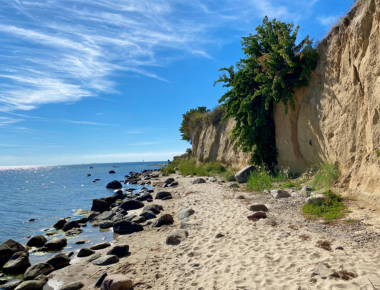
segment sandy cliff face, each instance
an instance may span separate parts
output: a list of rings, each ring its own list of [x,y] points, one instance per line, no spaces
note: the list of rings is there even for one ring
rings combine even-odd
[[[290,167],[291,171],[301,173],[319,162],[328,161],[336,162],[339,166],[342,175],[339,181],[341,187],[348,187],[360,195],[360,198],[380,207],[380,159],[375,152],[380,146],[380,0],[359,0],[348,14],[319,45],[320,59],[314,75],[308,87],[295,90],[296,109],[285,115],[283,104],[276,105],[274,110],[279,166]],[[230,120],[223,124],[204,128],[193,143],[193,152],[200,162],[207,160],[215,160],[241,167],[249,163],[249,154],[238,153],[229,140],[229,132],[233,129],[234,122]]]
[[[276,140],[279,153],[278,160],[281,166],[290,167],[292,171],[301,172],[318,162],[325,161],[333,161],[339,165],[342,175],[339,181],[341,186],[347,186],[359,193],[361,198],[380,206],[380,159],[375,152],[380,146],[380,29],[380,0],[363,0],[358,2],[342,21],[320,44],[320,60],[314,76],[308,87],[300,89],[295,92],[296,108],[287,115],[284,114],[284,109],[282,105],[277,105],[274,112],[276,127]]]

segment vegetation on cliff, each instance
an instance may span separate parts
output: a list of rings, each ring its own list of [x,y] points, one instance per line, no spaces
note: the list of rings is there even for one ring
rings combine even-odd
[[[277,163],[277,151],[275,139],[275,126],[273,118],[273,104],[282,102],[287,113],[289,105],[294,109],[293,88],[306,86],[311,77],[311,72],[316,68],[318,53],[312,46],[313,41],[307,36],[297,45],[296,41],[299,25],[293,30],[294,25],[274,20],[270,21],[265,17],[262,25],[256,28],[257,33],[243,38],[242,45],[246,57],[236,64],[236,70],[234,66],[220,69],[226,72],[214,83],[223,82],[225,87],[230,89],[218,100],[226,110],[225,119],[231,117],[237,121],[230,138],[237,141],[236,146],[244,152],[253,152],[251,162],[258,165],[262,164],[271,169]]]

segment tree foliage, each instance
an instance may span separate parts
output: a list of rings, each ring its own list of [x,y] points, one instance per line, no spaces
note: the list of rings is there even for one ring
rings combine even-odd
[[[244,152],[253,152],[251,160],[253,164],[263,164],[270,168],[277,164],[277,150],[275,140],[275,126],[273,116],[273,104],[283,102],[287,114],[289,105],[294,109],[293,89],[299,87],[306,86],[311,77],[311,72],[316,68],[318,53],[312,46],[313,41],[307,36],[298,45],[296,42],[299,26],[294,29],[294,25],[274,20],[270,21],[265,17],[262,25],[256,28],[256,34],[243,37],[242,44],[245,57],[236,64],[236,68],[232,67],[220,69],[226,72],[214,83],[223,82],[223,87],[230,88],[218,101],[223,104],[226,111],[225,119],[232,117],[236,120],[236,125],[232,131],[231,140],[237,140],[237,146]]]
[[[201,124],[203,114],[210,111],[204,106],[202,106],[195,109],[191,109],[183,115],[183,119],[179,130],[181,134],[181,140],[189,141],[191,145],[192,142],[191,137],[191,134],[196,128],[201,126],[200,122]]]

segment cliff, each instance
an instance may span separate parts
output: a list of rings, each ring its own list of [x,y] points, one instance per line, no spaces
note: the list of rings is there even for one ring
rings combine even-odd
[[[314,76],[307,87],[296,90],[294,96],[296,107],[285,116],[283,104],[275,105],[274,113],[279,166],[290,167],[291,171],[300,173],[321,162],[328,161],[337,163],[342,174],[338,186],[347,187],[360,194],[360,198],[380,207],[380,158],[376,156],[376,151],[380,146],[380,25],[380,0],[359,0],[352,9],[319,45],[320,57]],[[233,127],[233,120],[221,124],[203,128],[193,144],[193,154],[201,162],[208,160],[215,160],[240,167],[249,163],[249,154],[238,153],[229,141],[229,133]]]

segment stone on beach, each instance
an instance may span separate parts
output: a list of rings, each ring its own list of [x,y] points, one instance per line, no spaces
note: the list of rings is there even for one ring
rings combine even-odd
[[[153,196],[149,193],[144,193],[143,195],[137,198],[136,199],[136,200],[141,201],[147,201],[149,199],[153,199]]]
[[[173,221],[173,216],[169,214],[164,214],[160,216],[152,226],[153,227],[160,227],[165,224],[169,224],[173,223],[174,219]]]
[[[119,262],[119,260],[118,256],[114,255],[107,255],[103,257],[101,257],[97,259],[92,262],[94,265],[103,266],[109,265],[112,264]]]
[[[112,227],[114,223],[112,220],[105,220],[99,223],[99,228],[102,228],[103,229]]]
[[[129,279],[125,276],[121,274],[114,274],[112,275],[108,275],[104,280],[101,286],[100,290],[131,290],[133,286],[131,279]]]
[[[139,224],[128,221],[123,220],[114,223],[113,230],[115,233],[122,234],[127,234],[135,232],[143,231],[143,227]]]
[[[195,212],[194,210],[190,208],[185,208],[187,209],[183,209],[177,214],[178,218],[178,219],[183,220],[185,218],[187,218],[194,214]]]
[[[256,224],[260,226],[276,226],[277,224],[277,223],[274,219],[268,218],[264,219],[260,219]]]
[[[95,253],[95,251],[91,249],[85,248],[81,248],[83,249],[80,249],[77,255],[77,257],[87,257]]]
[[[144,203],[140,201],[136,200],[129,200],[122,203],[121,203],[119,207],[123,209],[128,211],[129,210],[135,210],[144,207]]]
[[[153,212],[149,210],[146,210],[144,211],[139,215],[145,217],[146,220],[155,219],[156,217],[156,216]]]
[[[152,204],[148,204],[150,205],[146,205],[143,209],[143,213],[145,211],[150,211],[154,213],[155,214],[159,214],[162,209],[163,211],[163,207],[160,205]]]
[[[121,257],[127,255],[129,251],[129,245],[115,245],[115,246],[108,250],[107,255],[115,255],[119,257]]]
[[[287,191],[283,190],[273,190],[272,189],[271,194],[275,199],[286,198],[290,197],[291,196]]]
[[[53,266],[47,263],[39,263],[29,267],[24,274],[24,279],[27,280],[32,280],[36,278],[37,276],[42,275],[47,275],[52,272],[54,271],[54,270]]]
[[[91,221],[96,217],[101,214],[99,213],[101,212],[94,211],[90,211],[86,216],[86,218],[90,221]]]
[[[29,261],[29,255],[27,252],[21,251],[12,255],[12,256],[4,266],[3,265],[2,271],[7,274],[22,274],[27,268],[31,266],[30,262]]]
[[[198,178],[194,180],[193,183],[194,184],[199,184],[206,183],[206,181],[202,178]]]
[[[312,272],[311,277],[318,275],[323,279],[325,279],[331,277],[338,277],[337,273],[333,271],[325,265],[323,263],[319,263],[316,267]]]
[[[167,197],[171,197],[172,196],[170,192],[160,191],[162,192],[158,192],[155,197],[155,199],[161,199],[161,200]]]
[[[55,270],[62,268],[70,264],[70,258],[66,255],[62,253],[60,253],[53,256],[45,262],[51,265]]]
[[[89,248],[92,250],[98,250],[106,248],[111,246],[112,245],[108,242],[105,242],[101,243],[94,245]]]
[[[249,219],[254,219],[252,220],[259,219],[263,219],[267,218],[267,214],[265,212],[261,211],[258,211],[246,217]]]
[[[46,283],[46,281],[42,280],[28,280],[30,281],[25,281],[18,285],[15,289],[16,290],[39,290],[43,288],[43,287]]]
[[[172,177],[168,178],[163,182],[166,184],[172,184],[170,183],[174,182],[174,178],[170,178]]]
[[[242,169],[235,174],[235,180],[240,183],[244,183],[247,182],[249,175],[250,177],[251,172],[255,170],[255,167],[251,165],[252,166],[248,166]]]
[[[19,280],[17,281],[11,282],[1,286],[0,289],[3,290],[12,290],[16,289],[16,287],[20,285],[23,281]]]
[[[28,252],[27,251],[24,246],[17,242],[11,239],[9,239],[0,245],[0,268],[16,253],[21,251],[26,252]]]
[[[110,182],[106,185],[106,188],[115,189],[123,188],[122,187],[122,185],[118,180],[114,180]]]
[[[131,222],[138,223],[138,224],[142,223],[146,221],[146,218],[143,216],[137,216],[131,220]]]
[[[268,209],[264,204],[254,203],[255,204],[248,205],[247,208],[248,210],[253,211],[268,211]]]
[[[188,237],[188,231],[181,229],[175,229],[170,232],[166,239],[166,244],[170,244],[177,245],[181,243],[183,241]]]
[[[319,205],[323,204],[326,200],[325,195],[321,194],[316,194],[311,196],[306,199],[306,204],[310,204],[308,205],[314,204]]]
[[[81,282],[71,282],[66,284],[65,284],[58,290],[78,290],[84,287],[84,284]]]
[[[93,218],[95,219],[92,220],[100,222],[106,220],[111,220],[112,218],[115,214],[111,211],[106,211],[104,212],[99,215]]]

